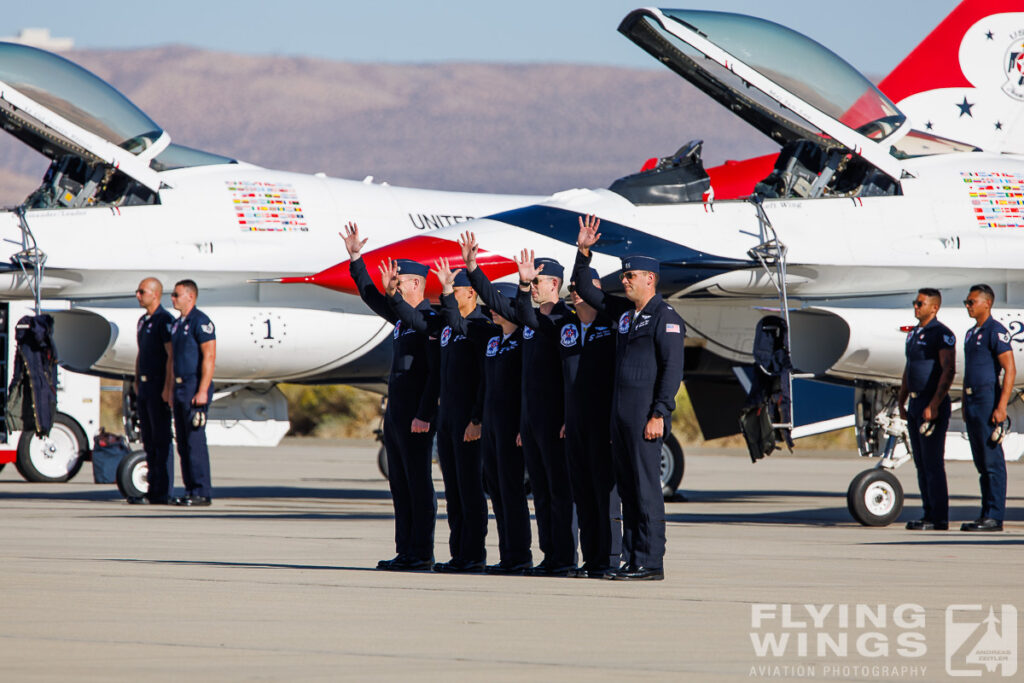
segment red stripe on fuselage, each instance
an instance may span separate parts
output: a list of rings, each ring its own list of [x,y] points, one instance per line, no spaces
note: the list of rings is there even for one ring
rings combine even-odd
[[[377,282],[378,278],[377,266],[389,259],[410,259],[433,268],[436,259],[448,258],[453,269],[465,267],[458,242],[422,235],[403,240],[362,254],[371,277]],[[282,278],[281,283],[299,283],[312,284],[345,293],[358,295],[358,289],[349,272],[349,261],[345,260],[313,275]],[[512,260],[494,253],[479,251],[476,262],[490,280],[494,280],[516,272],[517,268]],[[432,273],[427,279],[427,297],[438,299],[441,292],[440,283]]]

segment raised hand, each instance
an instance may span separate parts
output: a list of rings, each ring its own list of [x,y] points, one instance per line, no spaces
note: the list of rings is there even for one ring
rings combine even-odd
[[[431,270],[438,278],[442,286],[443,293],[448,294],[453,293],[454,280],[457,271],[453,272],[448,259],[442,257],[435,261],[435,268]]]
[[[357,260],[361,255],[361,250],[369,238],[360,239],[358,228],[355,222],[350,221],[345,227],[344,232],[339,232],[339,234],[344,240],[345,245],[351,260]]]
[[[467,231],[462,233],[458,242],[462,252],[462,257],[468,271],[473,272],[477,268],[476,259],[479,246],[473,232]]]
[[[393,296],[397,290],[399,269],[397,262],[389,258],[386,261],[379,264],[378,269],[381,275],[382,288],[387,296]]]
[[[599,240],[601,235],[597,232],[601,220],[591,213],[585,219],[581,216],[579,219],[580,230],[578,236],[577,244],[580,250],[584,255],[589,256],[590,248]]]
[[[533,250],[523,248],[518,258],[514,257],[513,260],[517,264],[519,272],[520,282],[531,282],[540,274],[543,269],[543,264],[539,267],[534,266],[535,257]]]

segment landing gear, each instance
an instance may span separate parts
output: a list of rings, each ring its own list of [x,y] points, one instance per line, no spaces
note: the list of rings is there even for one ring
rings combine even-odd
[[[138,498],[144,496],[148,491],[148,468],[145,451],[133,451],[123,457],[117,468],[116,481],[119,492],[126,498]]]
[[[906,421],[899,416],[895,388],[878,385],[866,385],[857,387],[855,403],[856,409],[856,427],[860,454],[866,456],[880,455],[880,459],[875,467],[861,472],[851,481],[847,494],[847,506],[852,517],[861,524],[867,526],[887,526],[898,518],[903,509],[904,497],[902,486],[892,471],[911,459]]]
[[[872,468],[859,473],[851,482],[847,494],[847,503],[849,511],[856,521],[866,526],[887,526],[898,518],[902,511],[904,496],[902,487],[896,476],[886,469]]]
[[[83,430],[74,419],[62,413],[57,413],[48,437],[40,438],[31,431],[22,432],[17,449],[16,467],[24,479],[30,482],[45,482],[52,483],[68,481],[78,473],[89,450],[87,438]]]
[[[683,449],[675,435],[670,433],[663,441],[661,451],[661,480],[663,487],[663,494],[666,500],[673,498],[683,478],[685,466]]]

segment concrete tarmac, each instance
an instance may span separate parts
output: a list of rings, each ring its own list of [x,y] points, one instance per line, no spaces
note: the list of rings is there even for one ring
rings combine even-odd
[[[1021,667],[1019,615],[1024,609],[1024,467],[1010,464],[1009,520],[1003,533],[909,532],[902,523],[921,515],[912,463],[897,471],[908,498],[898,525],[867,529],[850,520],[844,494],[852,476],[874,463],[851,454],[775,455],[754,465],[741,453],[688,448],[683,490],[690,501],[668,504],[666,581],[644,582],[376,572],[376,561],[393,555],[393,521],[387,485],[376,469],[376,446],[366,441],[287,440],[277,449],[213,448],[214,506],[194,509],[126,505],[112,485],[93,485],[90,464],[67,484],[28,484],[9,465],[0,474],[2,581],[0,592],[0,679],[11,681],[529,680],[874,680],[895,678],[933,681],[981,666],[971,663],[971,650],[1000,634],[1002,647],[988,650],[1007,661],[985,680]],[[947,463],[954,527],[978,515],[978,477],[969,461]],[[438,560],[447,560],[447,526],[441,497],[435,547]],[[489,561],[497,561],[494,523],[488,534]],[[1000,626],[982,621],[991,606]]]

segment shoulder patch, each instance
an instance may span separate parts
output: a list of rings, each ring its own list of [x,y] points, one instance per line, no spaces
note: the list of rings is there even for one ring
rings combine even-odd
[[[998,339],[1002,342],[1008,344],[1010,343],[1010,336],[1009,332],[998,332]]]
[[[946,345],[950,347],[955,346],[955,336],[952,334],[943,334],[943,340]]]
[[[560,342],[562,346],[568,348],[576,345],[579,335],[578,329],[575,324],[570,323],[563,326],[560,333]]]
[[[526,340],[533,339],[535,332],[531,327],[525,327],[523,330],[523,338]]]
[[[451,338],[452,330],[450,326],[445,326],[442,331],[440,339],[441,346],[444,347],[448,344]]]
[[[665,329],[666,333],[680,333],[680,325],[675,323],[667,323]]]
[[[630,320],[630,313],[627,311],[621,315],[618,324],[618,330],[620,334],[627,334],[629,330]]]
[[[211,320],[210,322],[201,325],[200,328],[204,333],[208,334],[212,334],[214,331],[214,324]]]
[[[496,356],[499,349],[500,343],[501,338],[497,336],[491,338],[488,342],[486,349],[486,357],[492,357]]]

